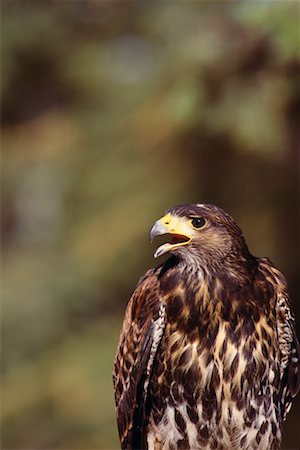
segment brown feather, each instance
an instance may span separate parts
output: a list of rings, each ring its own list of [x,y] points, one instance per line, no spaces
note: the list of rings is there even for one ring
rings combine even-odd
[[[145,419],[144,414],[146,397],[143,392],[145,383],[150,375],[151,366],[147,374],[147,369],[153,338],[154,324],[159,316],[159,308],[160,302],[158,292],[158,283],[155,271],[150,270],[139,282],[135,292],[131,298],[126,311],[114,364],[113,377],[117,410],[117,420],[122,449],[134,449],[142,448],[145,437],[143,432],[145,425]]]

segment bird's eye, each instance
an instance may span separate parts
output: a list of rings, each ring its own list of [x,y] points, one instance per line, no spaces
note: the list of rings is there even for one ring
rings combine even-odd
[[[192,226],[197,229],[203,228],[206,223],[206,220],[202,217],[196,217],[198,218],[193,218],[191,221]]]

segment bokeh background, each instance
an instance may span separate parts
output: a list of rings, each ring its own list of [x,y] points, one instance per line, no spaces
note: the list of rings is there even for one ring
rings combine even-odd
[[[153,222],[171,205],[186,202],[208,202],[217,204],[231,213],[243,229],[252,252],[260,256],[270,256],[287,277],[296,315],[300,326],[299,271],[299,23],[299,1],[213,3],[195,2],[12,1],[2,1],[2,164],[3,168],[2,213],[2,449],[117,449],[118,441],[115,423],[111,369],[125,307],[138,279],[148,267],[154,265],[148,231]],[[299,448],[299,398],[286,422],[283,448]]]

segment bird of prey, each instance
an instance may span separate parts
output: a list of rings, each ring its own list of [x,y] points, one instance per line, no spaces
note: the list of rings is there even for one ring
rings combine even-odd
[[[118,427],[122,449],[174,450],[179,449],[249,449],[271,450],[280,448],[283,422],[300,385],[300,351],[295,329],[295,321],[290,302],[285,278],[269,259],[254,257],[249,251],[241,230],[230,216],[220,208],[207,204],[187,204],[171,208],[153,226],[150,233],[151,240],[158,235],[166,235],[166,242],[156,250],[155,258],[168,253],[169,259],[157,267],[148,271],[139,281],[127,307],[114,364],[113,376]]]

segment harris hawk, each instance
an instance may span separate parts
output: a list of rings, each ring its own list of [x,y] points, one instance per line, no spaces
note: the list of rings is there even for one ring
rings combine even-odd
[[[220,208],[207,204],[189,204],[172,207],[153,226],[150,232],[151,241],[156,235],[166,235],[166,242],[157,249],[154,256],[170,255],[166,262],[150,270],[140,279],[127,307],[114,364],[113,377],[118,428],[122,449],[174,450],[179,449],[278,449],[281,443],[282,425],[300,386],[300,350],[285,278],[269,259],[254,257],[249,251],[241,230],[230,216]]]

